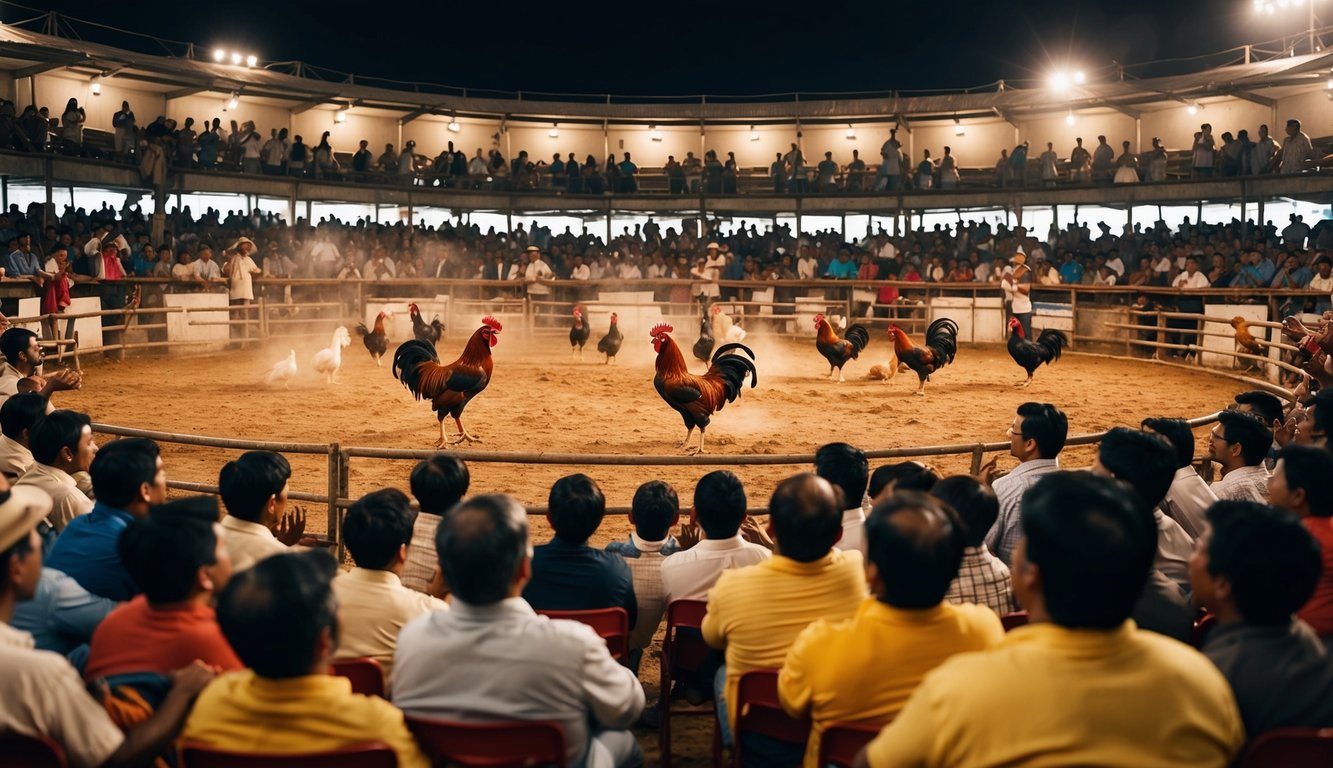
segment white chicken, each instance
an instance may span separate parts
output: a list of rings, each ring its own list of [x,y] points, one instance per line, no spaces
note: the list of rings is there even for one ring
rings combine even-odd
[[[341,355],[342,349],[350,345],[350,335],[346,327],[340,325],[333,333],[329,347],[321,350],[315,355],[312,361],[312,366],[316,372],[324,375],[328,384],[336,384],[336,374],[341,366]]]
[[[281,382],[285,388],[289,388],[290,382],[298,373],[295,351],[290,349],[288,356],[273,366],[265,377],[265,384],[271,386]]]
[[[720,306],[715,305],[711,308],[713,336],[719,345],[730,343],[738,343],[743,341],[747,335],[745,330],[735,323],[731,317],[723,312]]]

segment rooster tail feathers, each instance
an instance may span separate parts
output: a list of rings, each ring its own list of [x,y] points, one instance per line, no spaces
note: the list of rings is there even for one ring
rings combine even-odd
[[[956,322],[948,318],[939,318],[930,324],[926,333],[926,345],[934,350],[941,359],[941,364],[947,364],[953,361],[957,351],[957,336],[959,329]]]
[[[859,355],[859,353],[867,347],[870,341],[870,336],[868,330],[864,325],[858,324],[854,324],[844,333],[843,338],[849,342],[852,346],[853,350],[851,357],[855,360]]]
[[[1069,342],[1068,337],[1061,331],[1054,329],[1045,329],[1037,338],[1036,343],[1048,351],[1047,363],[1060,359],[1063,349]]]
[[[423,363],[439,363],[439,359],[435,349],[430,343],[414,339],[402,343],[395,352],[392,364],[392,372],[395,378],[400,382],[420,400],[422,395],[420,388],[419,369]]]
[[[715,374],[724,380],[726,387],[727,402],[733,401],[741,394],[747,376],[750,380],[750,388],[757,386],[757,370],[754,363],[754,352],[741,343],[728,343],[718,348],[713,355],[709,374]],[[729,354],[734,350],[739,350],[749,357],[739,354]]]
[[[357,334],[360,336],[365,336],[372,332],[364,323],[358,323],[356,329]]]

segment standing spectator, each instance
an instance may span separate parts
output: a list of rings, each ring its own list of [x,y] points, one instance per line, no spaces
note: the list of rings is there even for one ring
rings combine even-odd
[[[549,297],[551,290],[549,286],[540,281],[554,279],[555,276],[550,267],[542,257],[541,250],[538,246],[527,246],[526,253],[529,261],[524,269],[523,276],[528,296],[536,301]]]
[[[1015,147],[1010,155],[1011,171],[1011,179],[1014,184],[1019,187],[1026,187],[1026,179],[1029,143],[1025,141]]]
[[[114,150],[118,159],[127,162],[131,160],[137,149],[137,129],[136,118],[127,101],[122,101],[121,109],[113,115],[112,122],[114,133]]]
[[[219,142],[219,136],[217,130],[205,122],[204,129],[198,136],[198,164],[201,169],[212,170],[217,162]]]
[[[1194,136],[1192,159],[1193,178],[1212,178],[1214,171],[1215,141],[1212,134],[1212,126],[1205,122]]]
[[[1114,174],[1113,165],[1115,156],[1113,151],[1104,135],[1098,135],[1098,146],[1093,150],[1091,167],[1092,179],[1095,184],[1112,184]]]
[[[1271,173],[1274,159],[1278,152],[1277,142],[1271,137],[1268,125],[1264,124],[1259,127],[1259,137],[1252,147],[1251,168],[1255,174],[1264,174]]]
[[[1236,411],[1222,411],[1218,416],[1218,423],[1211,429],[1208,444],[1209,458],[1220,465],[1223,477],[1209,486],[1220,500],[1248,500],[1263,504],[1268,503],[1268,472],[1263,466],[1274,438],[1272,432],[1257,415]]]
[[[1009,568],[989,551],[985,542],[985,536],[998,518],[999,503],[994,492],[979,480],[967,475],[957,475],[941,479],[931,488],[930,494],[941,500],[957,512],[964,530],[962,555],[959,569],[943,599],[951,604],[970,603],[986,606],[1001,617],[1018,610],[1013,595]]]
[[[875,192],[886,191],[890,193],[895,193],[900,189],[901,181],[901,161],[900,156],[901,144],[896,137],[897,127],[890,130],[889,137],[880,148],[881,162],[876,175]]]
[[[639,486],[633,497],[629,520],[634,527],[627,541],[609,543],[605,551],[622,556],[630,569],[637,603],[638,620],[629,640],[629,666],[637,675],[643,654],[650,644],[662,620],[666,607],[662,576],[662,564],[666,558],[676,553],[681,547],[669,530],[679,522],[679,502],[675,490],[664,481],[654,480]]]
[[[187,117],[182,127],[178,129],[175,137],[176,141],[176,164],[183,169],[193,168],[194,160],[196,132],[193,127],[195,119]]]
[[[944,150],[944,154],[940,161],[939,172],[941,189],[948,190],[956,189],[960,181],[960,176],[955,158],[952,154],[951,147],[945,145]]]
[[[934,185],[935,166],[930,156],[930,151],[927,149],[923,151],[923,158],[917,167],[914,183],[916,188],[920,190],[930,190]]]
[[[797,143],[791,143],[789,152],[784,155],[783,160],[787,173],[787,191],[796,194],[803,194],[806,190],[806,174],[803,154]]]
[[[288,130],[284,128],[279,132],[273,132],[269,140],[265,142],[261,150],[262,170],[265,175],[277,176],[284,175],[283,167],[287,154],[286,138]]]
[[[850,191],[863,191],[865,186],[866,163],[859,156],[859,150],[853,148],[852,153],[852,161],[847,165],[845,170],[846,184],[846,189]]]
[[[1059,178],[1058,161],[1058,156],[1053,147],[1053,143],[1048,142],[1046,146],[1046,151],[1041,154],[1039,158],[1040,175],[1044,186],[1051,187],[1056,186]]]
[[[1147,181],[1165,181],[1168,162],[1168,155],[1159,138],[1153,137],[1151,141],[1152,147],[1149,153],[1147,169]]]
[[[417,464],[410,475],[410,491],[418,502],[420,510],[413,524],[412,536],[402,574],[403,585],[418,592],[428,592],[431,583],[438,570],[438,560],[435,549],[435,532],[443,516],[459,502],[467,492],[470,482],[470,475],[466,464],[458,458],[442,453],[437,454]]]
[[[1077,137],[1076,146],[1071,152],[1069,163],[1071,179],[1072,182],[1085,184],[1091,181],[1092,158],[1087,149],[1083,147],[1082,137]]]
[[[65,109],[60,118],[60,132],[64,154],[81,155],[83,151],[83,129],[87,118],[85,109],[79,105],[76,98],[70,98]]]
[[[1018,253],[1013,256],[1013,269],[1004,273],[1001,279],[1001,287],[1009,305],[1011,315],[1020,321],[1026,339],[1033,339],[1031,321],[1033,308],[1031,298],[1031,292],[1033,281],[1031,270],[1026,264],[1026,254]]]
[[[257,175],[261,173],[264,159],[264,150],[266,146],[252,121],[246,121],[240,128],[239,135],[232,135],[232,139],[239,147],[241,157],[242,173]]]
[[[638,189],[637,176],[638,170],[638,166],[632,162],[630,153],[625,151],[623,161],[619,162],[620,180],[620,192],[631,194],[637,193]]]
[[[232,336],[251,337],[249,322],[254,318],[249,306],[254,302],[253,277],[263,272],[250,256],[255,250],[255,245],[249,238],[241,237],[225,252],[228,256],[227,261],[222,270],[222,275],[227,278],[229,285],[229,304],[234,307],[242,307],[241,311],[231,315],[233,320],[239,320],[245,323],[238,328],[231,327]]]
[[[1115,184],[1138,183],[1139,179],[1138,167],[1139,163],[1137,155],[1131,151],[1131,143],[1127,140],[1122,143],[1122,152],[1116,161],[1116,169],[1114,180]]]
[[[1021,536],[1023,512],[1021,502],[1025,492],[1044,476],[1059,470],[1058,458],[1067,437],[1068,423],[1066,415],[1052,404],[1028,402],[1018,406],[1016,417],[1007,431],[1010,442],[1010,455],[1019,460],[1019,465],[1008,474],[991,483],[999,502],[999,514],[996,523],[985,536],[985,543],[993,553],[1012,568],[1014,552]],[[995,457],[982,468],[983,482],[993,471],[999,458]]]
[[[1286,137],[1283,142],[1277,162],[1279,174],[1297,174],[1305,170],[1318,159],[1309,136],[1301,131],[1301,122],[1296,119],[1290,119],[1286,121]]]
[[[35,487],[47,493],[52,498],[52,509],[47,521],[56,534],[62,533],[71,521],[92,511],[94,504],[77,486],[73,474],[87,472],[98,451],[88,416],[74,411],[58,410],[43,417],[32,427],[30,441],[34,463],[15,483],[15,487]]]
[[[818,164],[816,169],[817,181],[817,189],[821,192],[832,192],[837,190],[836,179],[839,170],[839,166],[832,158],[832,152],[830,151],[824,153],[824,159]]]
[[[290,464],[281,454],[265,451],[249,451],[223,466],[219,475],[219,492],[227,513],[221,522],[228,550],[234,567],[237,571],[245,569],[270,556],[286,552],[289,545],[298,542],[304,530],[305,514],[298,506],[288,513],[288,484],[291,474]]]
[[[356,174],[358,179],[369,172],[373,161],[373,157],[368,147],[368,141],[363,139],[359,143],[358,148],[352,159],[352,171]]]
[[[395,171],[401,184],[408,186],[414,185],[416,171],[415,140],[409,140],[403,144],[403,148],[397,160]]]
[[[291,145],[287,148],[286,157],[287,175],[294,177],[300,177],[304,175],[307,162],[310,160],[310,151],[308,146],[304,144],[302,135],[296,135]]]

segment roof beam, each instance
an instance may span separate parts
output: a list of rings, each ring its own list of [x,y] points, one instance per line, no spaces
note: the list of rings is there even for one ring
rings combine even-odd
[[[292,114],[301,114],[321,105],[328,103],[333,100],[323,97],[317,97],[309,100],[298,103],[291,108]]]
[[[53,61],[43,62],[19,69],[13,71],[11,76],[15,79],[31,77],[37,75],[53,70],[82,64],[91,63],[89,60],[85,59],[70,61]]]
[[[1113,101],[1107,100],[1102,100],[1101,104],[1106,107],[1125,115],[1136,120],[1140,119],[1141,115],[1141,111]]]
[[[182,98],[209,90],[211,89],[207,86],[189,86],[164,93],[164,99],[168,101]]]
[[[1000,109],[999,107],[991,107],[994,114],[1017,129],[1021,129],[1021,127],[1018,123],[1008,111]]]
[[[1277,100],[1259,95],[1249,91],[1236,89],[1226,91],[1225,93],[1240,99],[1252,102],[1269,108],[1273,108],[1277,106]]]
[[[399,119],[400,126],[404,126],[410,122],[424,115],[432,113],[435,109],[434,107],[420,107],[409,112]]]

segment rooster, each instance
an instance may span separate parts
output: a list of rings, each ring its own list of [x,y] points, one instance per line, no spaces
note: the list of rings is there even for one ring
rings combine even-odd
[[[669,335],[673,330],[672,325],[658,324],[650,332],[656,354],[654,385],[660,396],[681,415],[688,432],[679,447],[686,447],[695,428],[699,429],[700,435],[697,447],[686,448],[688,453],[695,455],[703,452],[705,432],[713,414],[740,396],[748,374],[751,388],[757,384],[757,372],[753,361],[754,355],[750,349],[739,343],[724,344],[714,352],[709,370],[701,376],[688,373],[685,360],[679,348]],[[747,354],[748,358],[739,354],[727,354],[733,350],[740,350]]]
[[[716,342],[712,332],[709,313],[705,304],[701,317],[699,337],[693,346],[693,354],[697,359],[706,363],[709,361]]]
[[[312,361],[312,367],[318,373],[325,374],[327,384],[336,384],[336,375],[341,366],[341,350],[350,345],[350,335],[345,326],[340,326],[335,329],[331,338],[330,346],[317,352]]]
[[[384,322],[389,315],[382,311],[377,316],[373,326],[373,330],[368,330],[363,322],[357,325],[357,333],[363,337],[363,343],[376,363],[377,367],[381,365],[381,358],[387,353],[388,343],[388,338],[385,331]]]
[[[747,334],[745,330],[735,323],[730,316],[722,312],[721,306],[715,304],[710,310],[712,318],[712,333],[715,339],[725,344],[743,342]]]
[[[573,309],[573,319],[569,334],[572,355],[576,354],[582,360],[584,347],[590,337],[590,329],[583,317],[582,309],[576,305]]]
[[[440,437],[434,446],[438,448],[464,441],[481,442],[479,438],[467,432],[461,421],[461,413],[470,401],[487,387],[493,371],[491,348],[498,343],[498,334],[503,328],[498,321],[490,316],[483,318],[481,326],[472,334],[459,358],[448,365],[441,365],[435,348],[426,342],[414,339],[403,343],[396,351],[392,363],[393,375],[419,400],[430,400],[440,425]],[[446,416],[453,417],[459,434],[451,439],[446,437],[444,422]]]
[[[285,388],[289,388],[290,382],[298,373],[295,350],[290,350],[288,356],[272,367],[265,377],[265,384],[271,386],[281,381]]]
[[[839,338],[828,320],[822,313],[815,315],[814,323],[817,332],[816,347],[830,364],[829,378],[832,379],[836,370],[838,383],[845,382],[842,370],[846,363],[859,357],[870,341],[869,333],[863,324],[854,324],[845,332],[845,338]]]
[[[1048,364],[1060,358],[1064,347],[1068,344],[1068,338],[1063,332],[1053,329],[1044,329],[1034,342],[1024,339],[1022,325],[1018,318],[1011,318],[1008,324],[1011,331],[1007,344],[1008,351],[1013,360],[1027,372],[1027,380],[1015,386],[1025,388],[1030,385],[1035,369],[1043,364]]]
[[[1235,316],[1229,323],[1235,330],[1235,341],[1237,346],[1254,355],[1263,356],[1265,352],[1264,348],[1255,338],[1249,329],[1246,319],[1241,316]]]
[[[430,324],[425,323],[416,304],[411,302],[408,307],[413,329],[414,337],[418,340],[428,342],[433,346],[438,343],[445,328],[437,314]]]
[[[893,341],[896,357],[917,374],[919,379],[919,389],[913,394],[924,397],[924,386],[930,374],[951,363],[956,355],[958,326],[955,322],[947,318],[940,318],[931,323],[927,330],[924,348],[915,347],[904,332],[895,325],[889,325],[888,334]]]
[[[618,318],[617,313],[612,312],[610,316],[610,326],[608,332],[598,341],[597,351],[606,355],[605,363],[609,364],[617,355],[623,343],[623,335],[617,326]]]

